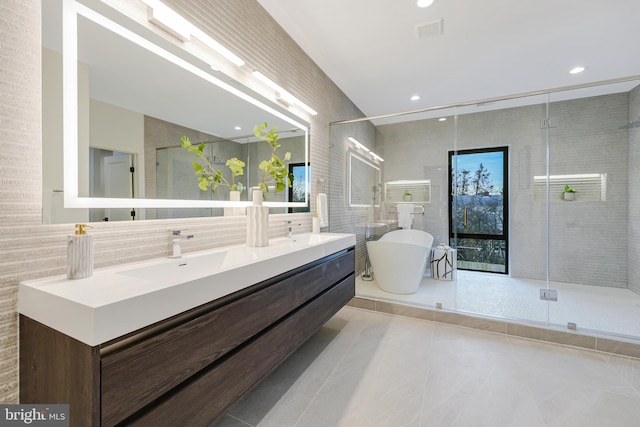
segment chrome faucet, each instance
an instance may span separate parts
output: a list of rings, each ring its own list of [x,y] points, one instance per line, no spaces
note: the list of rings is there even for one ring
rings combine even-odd
[[[181,230],[172,230],[172,235],[174,236],[178,236],[178,237],[172,239],[171,243],[172,249],[172,254],[168,257],[171,258],[180,258],[182,255],[181,243],[182,239],[179,236],[181,236]],[[186,236],[187,239],[191,239],[195,236],[191,234]]]
[[[287,221],[288,229],[288,237],[291,238],[293,237],[293,225],[294,225],[291,220],[289,220]],[[302,224],[298,223],[300,224],[295,224],[299,226]]]
[[[181,256],[181,239],[177,238],[172,240],[172,255],[168,256],[171,258],[180,258]]]

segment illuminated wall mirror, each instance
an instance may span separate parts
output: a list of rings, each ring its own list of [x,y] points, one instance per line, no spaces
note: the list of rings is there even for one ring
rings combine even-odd
[[[239,202],[230,201],[228,189],[219,187],[215,194],[200,191],[191,164],[196,157],[180,147],[181,136],[188,136],[193,143],[206,143],[210,161],[220,165],[224,174],[230,173],[224,164],[229,157],[237,157],[245,162],[243,182],[248,188],[258,183],[259,162],[269,157],[268,144],[252,136],[253,125],[265,122],[277,128],[282,146],[278,151],[282,156],[287,151],[292,153],[291,163],[308,164],[309,124],[216,70],[206,61],[180,46],[180,42],[117,11],[97,0],[49,0],[42,2],[43,72],[43,220],[48,223],[60,223],[123,219],[143,219],[225,215],[225,208],[249,206],[249,190],[243,193]],[[269,192],[265,203],[274,214],[308,206],[309,176],[306,168],[303,200],[291,201],[288,192]],[[146,14],[146,6],[141,2],[130,2],[128,6],[137,5]]]
[[[374,206],[377,207],[380,205],[381,173],[379,166],[367,159],[350,150],[347,157],[348,163],[347,167],[348,175],[348,206],[351,208],[366,208]]]

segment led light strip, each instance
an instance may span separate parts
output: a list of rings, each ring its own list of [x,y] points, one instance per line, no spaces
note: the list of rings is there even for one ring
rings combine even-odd
[[[348,137],[348,140],[352,142],[357,148],[362,150],[366,152],[370,152],[370,150],[369,149],[354,138],[352,137]]]
[[[142,0],[148,7],[148,21],[174,36],[183,42],[190,40],[192,27],[190,23],[174,11],[159,1],[155,0]]]
[[[356,147],[357,148],[362,150],[369,154],[373,159],[382,162],[384,161],[384,159],[375,153],[373,152],[361,143],[354,138],[352,137],[348,137],[347,139],[353,143]]]
[[[588,179],[601,178],[602,174],[574,174],[572,175],[549,175],[550,180],[573,179]],[[534,176],[534,180],[546,180],[547,176]]]
[[[193,36],[238,67],[245,65],[245,61],[223,46],[200,29],[192,24],[166,5],[158,0],[143,0],[141,1],[149,7],[149,16],[148,21],[176,37],[182,41],[188,41]]]
[[[280,86],[260,72],[256,70],[252,74],[255,78],[263,83],[272,89],[276,92],[276,97],[280,98],[290,105],[295,105],[299,107],[311,115],[315,115],[319,114],[316,111]]]
[[[373,152],[369,152],[370,155],[375,159],[382,162],[384,161],[384,159],[378,155]]]

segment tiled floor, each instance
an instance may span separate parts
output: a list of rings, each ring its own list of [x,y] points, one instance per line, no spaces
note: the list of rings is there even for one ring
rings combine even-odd
[[[637,426],[640,419],[640,360],[611,355],[421,320],[345,307],[259,386],[231,409],[220,425],[224,427],[271,426],[321,427],[480,426],[549,426],[610,427]]]
[[[539,288],[546,288],[545,281],[512,278],[504,275],[473,272],[458,270],[457,281],[440,281],[429,278],[424,278],[417,293],[409,295],[398,295],[382,291],[374,281],[364,281],[358,278],[356,285],[356,296],[432,308],[440,301],[446,310],[503,318],[529,321],[539,323],[566,326],[568,322],[576,323],[579,329],[623,336],[640,338],[640,295],[626,289],[591,286],[558,282],[552,282],[550,288],[558,291],[558,302],[550,302],[539,300]]]

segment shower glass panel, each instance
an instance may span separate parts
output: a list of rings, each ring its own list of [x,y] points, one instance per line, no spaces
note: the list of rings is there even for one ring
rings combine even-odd
[[[448,198],[448,152],[454,149],[455,109],[408,115],[394,123],[382,123],[377,125],[376,144],[384,149],[385,159],[383,172],[385,185],[384,203],[379,216],[390,221],[398,221],[397,209],[400,203],[413,205],[413,211],[411,228],[427,232],[433,236],[435,246],[447,242],[448,230],[447,204]],[[402,197],[403,193],[411,193],[407,198]],[[397,187],[402,182],[407,184],[403,187]],[[431,304],[442,302],[433,300]]]
[[[322,179],[315,183],[321,193],[328,184],[330,196],[329,205],[330,231],[356,234],[356,273],[362,272],[365,268],[365,226],[369,223],[375,223],[380,206],[379,202],[382,161],[378,160],[371,156],[371,152],[386,157],[376,149],[376,130],[371,120],[334,126],[330,128],[330,151],[329,174],[331,178],[327,184],[327,179]]]
[[[638,81],[604,87],[603,95],[594,95],[592,90],[577,90],[550,94],[550,224],[549,261],[550,287],[558,292],[558,301],[550,303],[549,321],[551,325],[576,327],[580,330],[600,331],[622,336],[640,337],[640,325],[638,321],[640,276],[636,267],[639,250],[638,234],[640,190],[638,186],[640,128],[624,127],[640,113],[640,87]],[[567,198],[565,189],[576,191]]]
[[[510,100],[459,107],[456,115],[455,138],[455,150],[450,154],[452,161],[450,209],[451,221],[450,245],[457,249],[458,271],[456,306],[457,311],[501,318],[510,318],[546,324],[548,315],[548,302],[539,300],[540,288],[547,288],[546,266],[547,252],[547,235],[546,196],[536,201],[534,195],[534,175],[546,175],[546,130],[543,125],[546,114],[547,95],[539,95]]]

